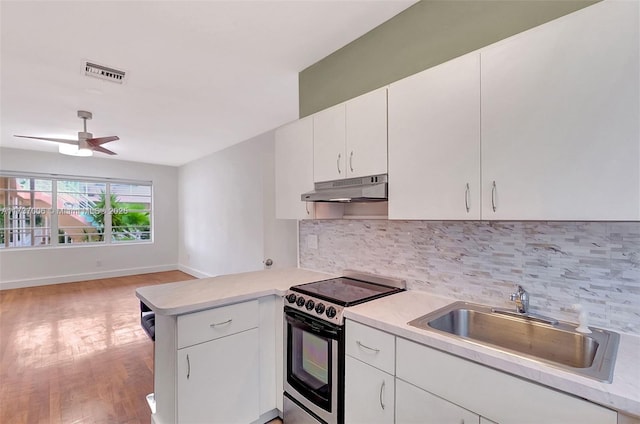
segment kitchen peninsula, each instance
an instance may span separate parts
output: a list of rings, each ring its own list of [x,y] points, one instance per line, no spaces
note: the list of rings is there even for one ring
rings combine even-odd
[[[199,421],[218,422],[265,422],[282,412],[282,297],[289,286],[330,278],[334,275],[301,269],[260,271],[145,287],[137,289],[137,296],[156,312],[155,387],[157,409],[151,420],[156,424]],[[399,343],[414,343],[469,360],[537,384],[555,389],[611,409],[610,416],[615,418],[617,412],[640,417],[640,368],[637,362],[637,354],[640,349],[640,337],[622,334],[612,383],[608,384],[573,375],[541,363],[473,344],[409,327],[406,322],[458,300],[434,296],[426,292],[412,290],[353,307],[345,314],[346,320],[393,335]],[[228,414],[207,418],[204,414],[212,412]]]

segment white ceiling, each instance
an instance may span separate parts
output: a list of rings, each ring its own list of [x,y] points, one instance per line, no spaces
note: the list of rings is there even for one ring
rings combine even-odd
[[[75,139],[83,124],[76,114],[81,109],[93,112],[93,119],[86,125],[95,137],[118,135],[121,140],[104,145],[118,153],[117,159],[169,165],[180,165],[270,130],[298,117],[298,72],[372,29],[413,4],[414,0],[336,1],[18,1],[1,0],[0,4],[1,26],[1,123],[0,146],[57,152],[56,143],[14,138],[14,134]],[[85,76],[82,65],[87,60],[127,71],[126,83],[120,85]]]

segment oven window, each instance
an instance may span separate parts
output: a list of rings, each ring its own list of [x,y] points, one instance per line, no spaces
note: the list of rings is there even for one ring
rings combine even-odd
[[[296,375],[306,375],[305,381],[315,390],[316,390],[324,385],[328,384],[329,362],[329,340],[317,336],[308,332],[302,332],[301,363],[297,368]]]
[[[331,339],[318,336],[310,332],[296,326],[292,326],[291,365],[291,374],[298,380],[305,385],[307,389],[316,392],[327,392],[329,381]]]

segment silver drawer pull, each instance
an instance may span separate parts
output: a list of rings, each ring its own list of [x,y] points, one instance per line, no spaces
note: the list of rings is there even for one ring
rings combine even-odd
[[[470,211],[470,205],[469,201],[470,189],[469,183],[467,183],[465,189],[465,204],[466,212],[469,213]]]
[[[232,321],[232,319],[229,319],[229,320],[222,322],[218,323],[214,323],[210,324],[210,327],[213,328],[220,326],[226,325],[231,323]]]
[[[366,349],[375,353],[379,353],[381,351],[378,349],[369,347],[363,344],[359,341],[356,341],[357,345],[362,348]]]
[[[492,208],[493,212],[496,212],[497,208],[497,203],[496,196],[497,188],[496,183],[494,180],[492,184],[491,198]]]
[[[187,373],[186,378],[189,379],[190,377],[190,372],[191,370],[189,356],[187,353],[186,357],[187,363]]]

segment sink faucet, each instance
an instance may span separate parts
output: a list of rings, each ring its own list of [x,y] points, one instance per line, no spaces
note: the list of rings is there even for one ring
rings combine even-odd
[[[510,300],[515,301],[516,305],[516,312],[521,313],[519,314],[524,314],[528,313],[529,307],[529,294],[519,285],[517,285],[517,292],[510,294]]]

